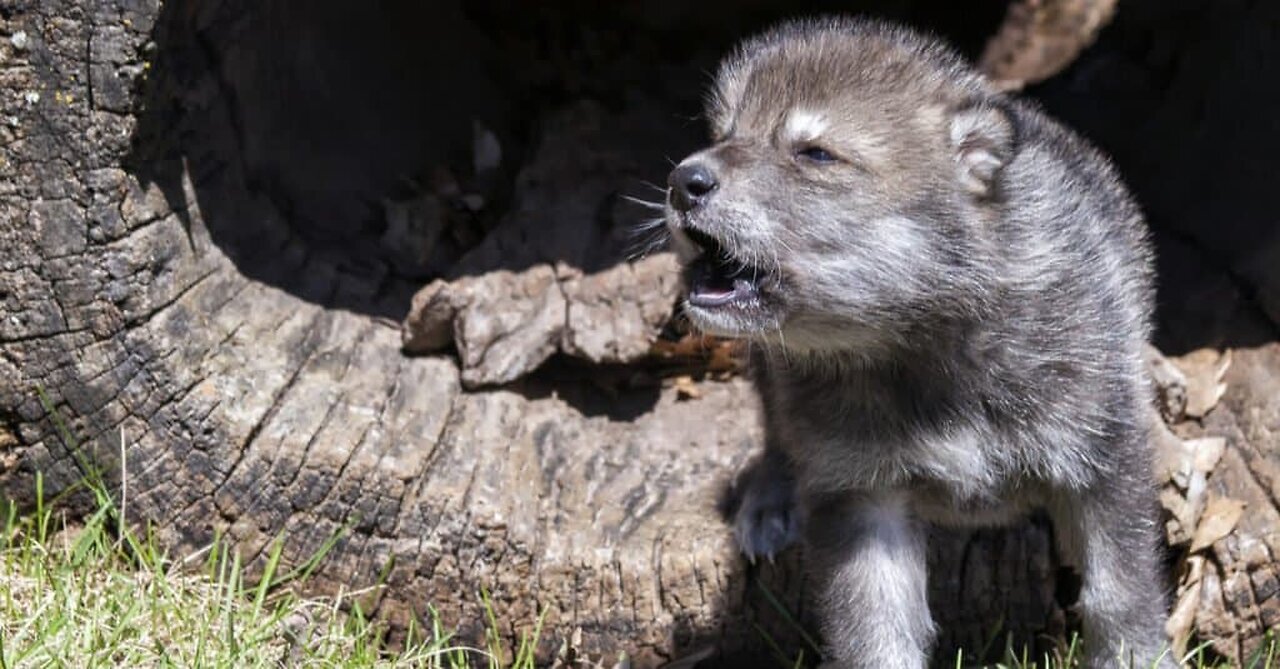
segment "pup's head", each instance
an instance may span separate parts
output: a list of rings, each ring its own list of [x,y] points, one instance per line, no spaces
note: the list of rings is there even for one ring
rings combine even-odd
[[[686,158],[670,173],[666,220],[682,263],[687,292],[684,308],[696,327],[710,333],[766,340],[795,349],[869,348],[903,339],[931,320],[964,317],[980,307],[986,291],[983,224],[998,200],[999,171],[1013,153],[1014,129],[996,94],[950,50],[913,33],[880,23],[833,19],[789,24],[747,42],[721,65],[707,105],[713,145]]]

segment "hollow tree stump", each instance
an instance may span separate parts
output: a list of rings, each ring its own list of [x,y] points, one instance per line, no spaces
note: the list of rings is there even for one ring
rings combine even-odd
[[[36,472],[44,472],[47,491],[66,489],[83,474],[35,394],[44,387],[90,456],[118,483],[120,440],[127,451],[131,521],[151,523],[175,554],[197,549],[222,532],[251,563],[260,564],[269,542],[283,532],[287,564],[305,561],[333,533],[350,526],[310,585],[321,592],[369,585],[387,567],[387,585],[374,600],[377,612],[401,623],[432,605],[466,637],[479,635],[479,590],[487,588],[510,632],[529,628],[545,609],[544,658],[570,637],[590,657],[628,655],[641,667],[712,648],[727,667],[766,657],[758,623],[792,648],[801,645],[762,593],[761,583],[804,620],[802,556],[793,554],[776,566],[748,567],[736,553],[716,509],[732,475],[759,447],[756,399],[743,378],[702,380],[695,400],[663,380],[634,338],[658,336],[653,310],[671,286],[655,279],[639,292],[624,278],[649,274],[625,260],[626,230],[644,215],[619,213],[619,197],[643,178],[661,182],[665,160],[695,143],[698,130],[672,112],[666,94],[536,110],[543,123],[511,120],[534,108],[507,97],[514,85],[489,77],[480,63],[493,45],[453,3],[391,3],[368,9],[299,0],[159,3],[145,0],[59,0],[0,3],[0,249],[0,494],[29,503]],[[996,619],[1018,640],[1065,627],[1048,527],[1041,520],[1008,530],[940,534],[933,543],[932,601],[944,631],[941,649],[986,647]],[[543,277],[518,295],[541,295],[552,316],[538,358],[511,375],[473,373],[457,328],[442,351],[406,356],[399,326],[413,292],[429,280],[482,281],[501,272]],[[383,200],[402,185],[469,222],[463,233],[405,251],[406,229],[387,223]],[[489,209],[429,184],[441,164],[492,153],[480,128],[492,128],[503,151],[505,189],[470,160],[466,187],[489,194]],[[548,141],[566,114],[590,151],[562,165]],[[700,73],[690,67],[689,79],[661,80],[696,100]],[[470,297],[456,309],[477,319],[493,314]]]

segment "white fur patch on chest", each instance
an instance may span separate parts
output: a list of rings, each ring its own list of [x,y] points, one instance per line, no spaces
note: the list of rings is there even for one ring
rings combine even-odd
[[[952,434],[931,436],[925,439],[916,447],[903,452],[906,468],[931,479],[949,483],[961,489],[983,487],[995,478],[996,468],[988,456],[992,449],[990,444],[983,443],[986,439],[973,430],[963,430]]]

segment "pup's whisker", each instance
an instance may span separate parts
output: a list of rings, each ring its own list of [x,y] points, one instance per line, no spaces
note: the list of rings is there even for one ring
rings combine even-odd
[[[628,195],[621,195],[622,198],[627,201],[646,208],[656,210],[662,210],[666,207],[662,203],[650,201]]]

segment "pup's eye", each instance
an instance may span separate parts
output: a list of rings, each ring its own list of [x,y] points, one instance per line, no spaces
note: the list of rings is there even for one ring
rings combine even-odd
[[[822,147],[816,146],[808,146],[798,150],[796,155],[816,163],[832,163],[838,160],[834,155]]]

